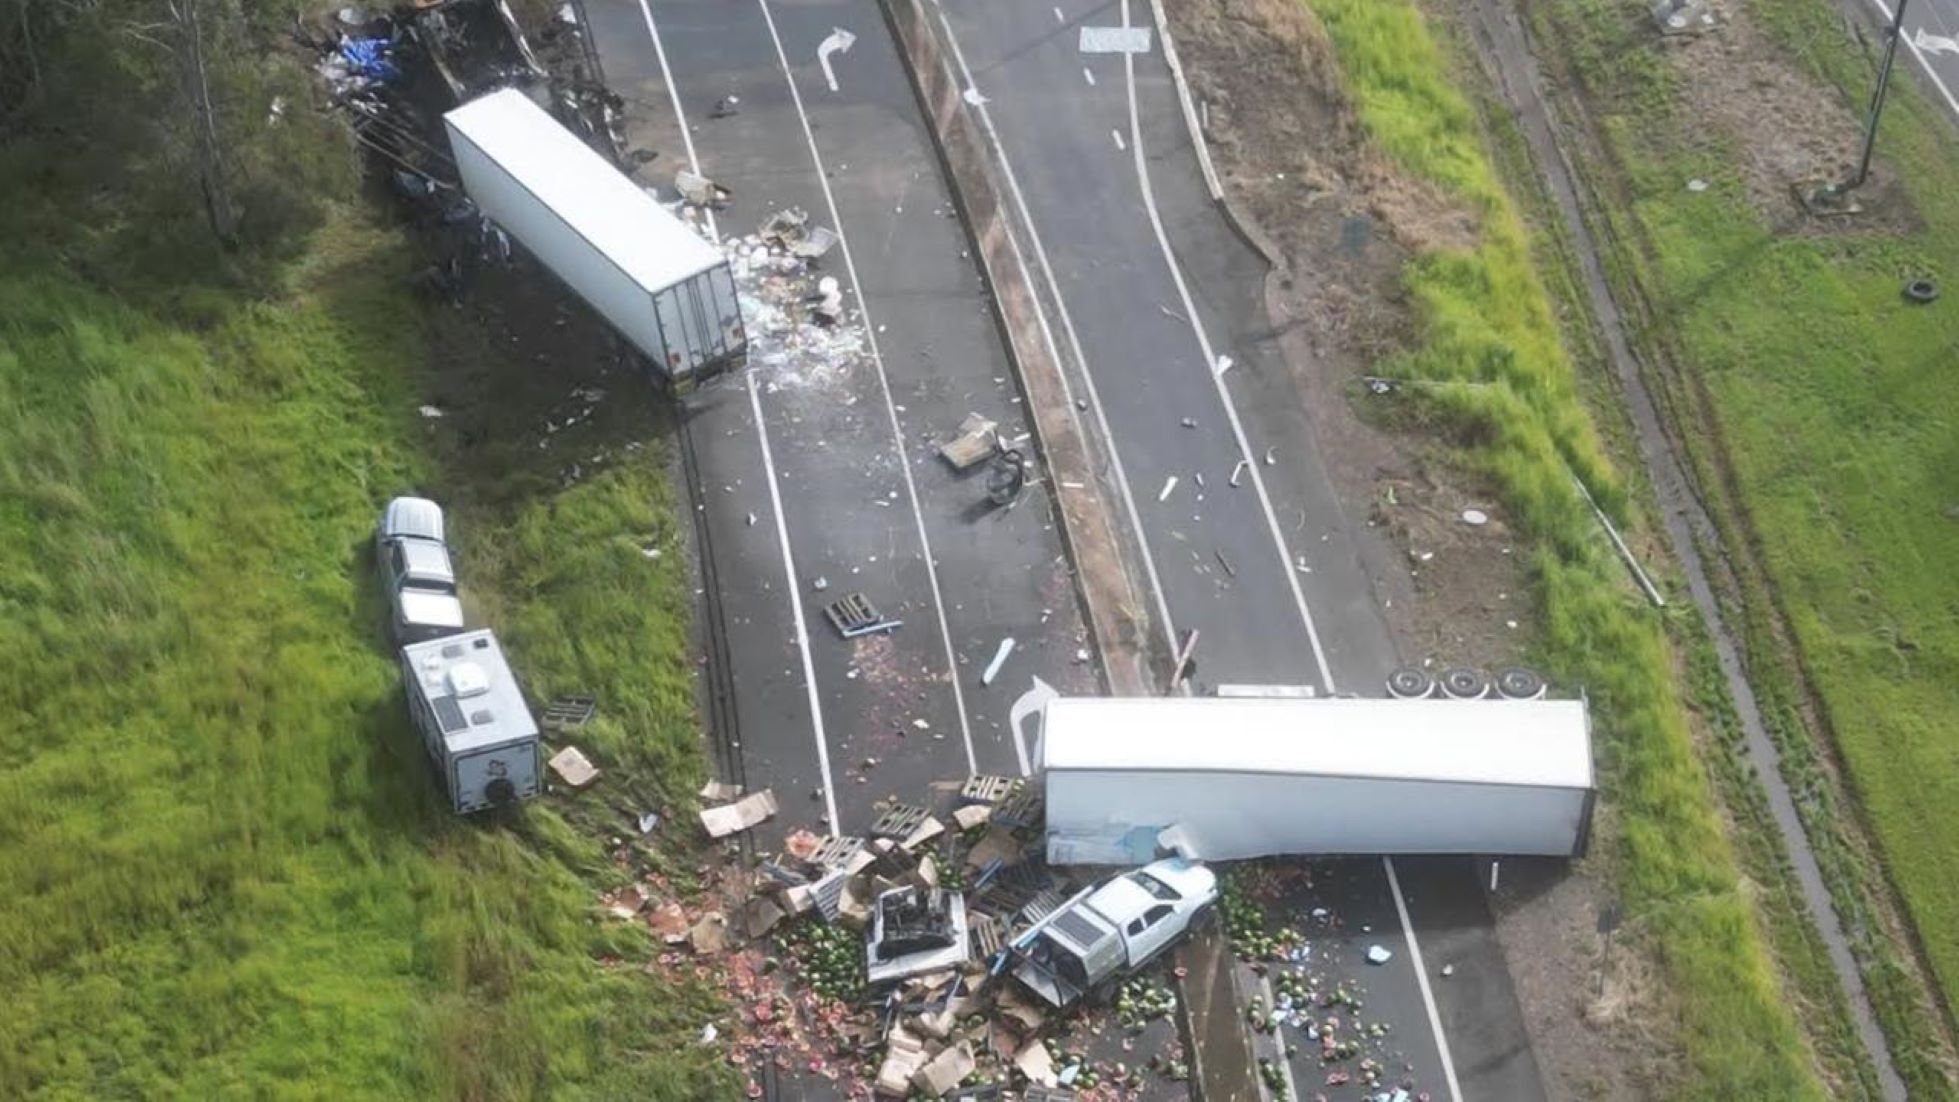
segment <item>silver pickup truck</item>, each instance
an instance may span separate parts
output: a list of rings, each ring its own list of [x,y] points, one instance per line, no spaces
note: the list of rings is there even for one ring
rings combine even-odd
[[[1066,1006],[1104,982],[1140,968],[1184,934],[1192,922],[1219,897],[1216,875],[1203,865],[1180,857],[1156,862],[1080,892],[1015,939],[1015,977],[1054,1007]]]

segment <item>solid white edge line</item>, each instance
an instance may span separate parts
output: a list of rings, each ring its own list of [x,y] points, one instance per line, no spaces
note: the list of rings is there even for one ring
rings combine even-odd
[[[1392,857],[1383,856],[1382,862],[1410,956],[1410,962],[1416,976],[1421,996],[1433,1030],[1451,1099],[1460,1102],[1462,1093],[1446,1037],[1442,1028],[1437,1007],[1426,971],[1425,965],[1400,886]]]
[[[700,174],[700,167],[679,95],[650,6],[649,0],[638,0],[644,22],[655,51],[656,59],[662,70],[662,76],[675,111],[675,116],[691,171]],[[712,223],[712,210],[707,214]]]
[[[797,87],[767,1],[757,0],[773,41],[785,83],[789,87],[845,261],[846,268],[857,297],[903,477],[921,548],[939,627],[969,770],[978,772],[971,731],[958,666],[943,597],[900,422],[877,341],[868,300],[855,267],[849,243],[800,92]]]
[[[1247,468],[1297,611],[1306,631],[1325,691],[1331,696],[1337,691],[1317,628],[1308,609],[1290,548],[1286,543],[1250,443],[1228,389],[1216,367],[1217,359],[1165,231],[1155,201],[1145,159],[1135,87],[1134,53],[1123,53],[1130,128],[1130,147],[1145,209],[1203,357],[1206,374],[1213,383]],[[1130,0],[1122,0],[1123,28],[1131,28]]]
[[[1167,648],[1176,651],[1176,630],[1148,541],[1110,425],[1060,287],[1004,147],[982,97],[975,110],[993,148],[1055,306],[1072,353],[1081,370],[1087,398],[1109,456],[1111,470],[1143,562],[1146,578]],[[1045,310],[1037,302],[1035,311],[1048,351],[1054,357],[1069,406],[1068,415],[1081,428],[1073,393]],[[935,5],[965,89],[978,88],[943,5]],[[1005,234],[1019,268],[1026,275],[1026,262],[1015,233]]]
[[[748,392],[769,487],[773,515],[788,591],[822,779],[829,831],[834,834],[842,830],[835,798],[835,786],[827,749],[827,739],[802,600],[779,488],[779,481],[758,389],[751,378],[743,378]],[[687,129],[686,117],[648,0],[638,0],[681,131],[690,169],[698,174],[701,169]],[[708,211],[710,235],[719,239],[712,211]]]
[[[1906,28],[1900,27],[1902,42],[1910,51],[1926,74],[1938,89],[1951,110],[1959,115],[1959,101],[1937,73],[1928,58],[1920,49],[1911,35],[1906,33]],[[1893,12],[1884,0],[1872,0],[1876,7],[1883,15],[1887,23],[1893,18]]]
[[[839,817],[816,678],[808,640],[806,621],[784,514],[777,475],[759,396],[759,389],[752,378],[744,380],[757,426],[765,467],[768,473],[768,485],[794,618],[800,655],[814,728],[819,761],[824,783],[823,790],[830,834],[837,834],[843,829]]]

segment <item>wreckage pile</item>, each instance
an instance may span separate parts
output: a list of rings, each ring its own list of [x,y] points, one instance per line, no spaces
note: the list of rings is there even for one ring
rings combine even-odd
[[[1189,1067],[1179,1045],[1155,1037],[1131,1058],[1143,1029],[1163,1031],[1177,1001],[1169,986],[1141,975],[1122,982],[1105,1006],[1062,1013],[1042,1004],[1005,974],[1009,943],[1073,894],[1077,885],[1048,869],[1040,857],[1041,806],[1037,794],[1016,779],[977,777],[933,786],[927,805],[885,804],[864,837],[822,837],[803,829],[787,834],[781,852],[704,870],[707,901],[691,910],[675,897],[656,903],[638,886],[606,900],[612,914],[645,924],[670,946],[657,967],[691,967],[729,991],[739,1009],[735,1022],[708,1025],[702,1041],[727,1044],[731,1061],[750,1075],[753,1098],[784,1077],[816,1076],[834,1081],[848,1097],[952,1097],[965,1088],[1037,1098],[1129,1098],[1146,1085],[1188,1078]],[[702,828],[729,842],[777,813],[775,795],[713,783],[703,790]]]
[[[766,392],[833,386],[846,382],[854,368],[869,361],[870,343],[860,313],[846,307],[839,281],[821,274],[821,261],[838,240],[828,228],[809,226],[806,213],[794,208],[772,214],[754,234],[723,240],[722,247],[730,260],[749,341],[748,369],[759,372]]]
[[[1262,862],[1239,866],[1226,873],[1220,909],[1235,955],[1247,969],[1266,980],[1273,995],[1269,1004],[1261,993],[1251,995],[1244,1009],[1245,1022],[1271,1053],[1258,1057],[1261,1078],[1275,1094],[1285,1091],[1290,1067],[1296,1075],[1302,1054],[1317,1067],[1324,1087],[1359,1086],[1367,1099],[1383,1102],[1429,1102],[1429,1094],[1417,1090],[1408,1064],[1391,1050],[1392,1026],[1365,1018],[1364,990],[1332,958],[1342,930],[1341,920],[1324,906],[1305,909],[1303,925],[1274,923],[1270,916],[1311,889],[1311,871],[1298,863]],[[1377,944],[1365,952],[1369,964],[1385,964],[1393,954]],[[1302,1098],[1312,1083],[1294,1083]]]

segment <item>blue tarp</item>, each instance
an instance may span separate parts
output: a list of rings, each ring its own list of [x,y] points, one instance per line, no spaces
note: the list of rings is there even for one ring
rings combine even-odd
[[[366,38],[347,38],[342,41],[338,51],[351,74],[379,81],[389,80],[400,74],[389,56],[392,50],[392,41],[386,38],[370,37]]]

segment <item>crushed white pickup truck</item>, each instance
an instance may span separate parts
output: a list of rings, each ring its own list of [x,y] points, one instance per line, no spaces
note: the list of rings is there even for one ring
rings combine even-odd
[[[1179,858],[1162,860],[1081,891],[1015,940],[1015,977],[1054,1007],[1066,1006],[1105,982],[1137,970],[1180,938],[1219,895],[1216,875],[1202,864]]]

